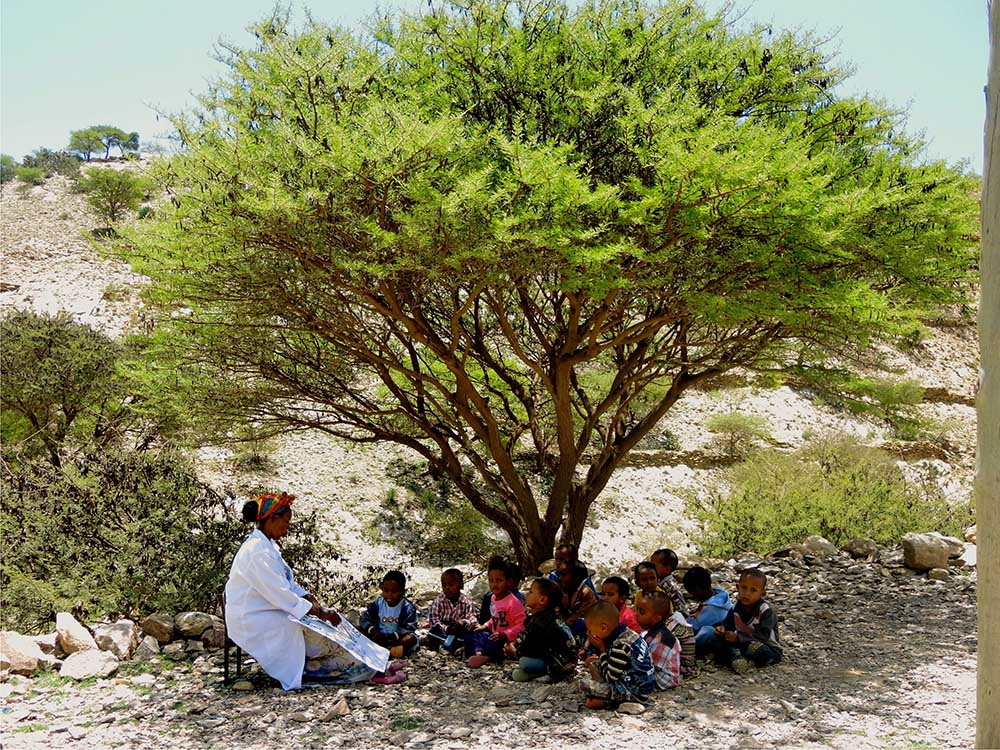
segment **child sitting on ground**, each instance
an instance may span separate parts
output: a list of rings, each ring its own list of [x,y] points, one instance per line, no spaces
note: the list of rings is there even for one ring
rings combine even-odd
[[[697,675],[696,644],[692,629],[683,616],[673,610],[672,602],[666,592],[658,590],[649,594],[643,593],[640,597],[636,612],[647,603],[652,607],[658,618],[662,619],[666,627],[675,637],[680,647],[681,678],[689,679]]]
[[[573,544],[565,543],[556,548],[554,554],[555,567],[550,572],[547,577],[554,582],[561,585],[559,566],[564,562],[573,565],[580,564],[587,568],[586,563],[582,563],[579,559],[577,546]],[[588,569],[588,574],[584,581],[585,584],[597,594],[597,589],[590,576]]]
[[[689,614],[689,609],[680,587],[673,574],[678,564],[678,557],[673,550],[666,548],[657,549],[651,556],[649,561],[654,564],[657,574],[659,587],[670,597],[674,610],[686,618]]]
[[[391,570],[383,576],[381,584],[381,595],[362,612],[359,622],[359,629],[375,642],[389,649],[391,658],[400,658],[412,652],[418,645],[416,633],[417,627],[417,613],[415,605],[405,597],[406,580],[404,574],[397,570]]]
[[[454,652],[463,643],[464,635],[478,626],[475,603],[463,593],[464,579],[463,573],[454,567],[444,571],[441,576],[442,593],[435,598],[431,606],[429,618],[429,631],[422,641],[424,645],[435,651],[442,647],[448,652]]]
[[[639,600],[645,595],[651,594],[658,591],[665,593],[659,585],[656,568],[654,564],[647,561],[639,562],[633,569],[634,579],[637,589],[634,601],[634,608],[637,609]]]
[[[617,708],[619,704],[628,701],[646,702],[645,696],[657,689],[654,670],[646,642],[642,637],[619,622],[619,612],[611,602],[601,601],[589,608],[584,616],[590,642],[602,653],[588,657],[587,664],[591,677],[582,679],[579,687],[586,697],[587,708]]]
[[[639,602],[637,616],[639,622],[645,629],[642,634],[650,651],[655,673],[655,677],[658,689],[663,690],[676,687],[681,679],[681,660],[682,646],[670,628],[671,601],[662,591],[641,597]]]
[[[492,597],[490,604],[490,619],[465,635],[464,642],[468,667],[479,668],[494,661],[501,661],[504,656],[504,645],[517,639],[524,628],[525,606],[510,590],[511,580],[507,563],[502,558],[496,557],[491,559],[488,572],[488,581]]]
[[[773,608],[764,598],[766,591],[766,576],[760,569],[754,568],[741,572],[737,587],[737,602],[728,614],[724,623],[716,627],[715,654],[718,664],[729,667],[738,674],[747,674],[754,666],[762,667],[781,662],[782,650],[779,643],[777,616]]]
[[[563,594],[561,605],[561,613],[565,622],[570,628],[578,642],[583,642],[587,636],[587,630],[583,617],[584,612],[597,602],[597,597],[593,590],[587,585],[588,571],[586,567],[579,563],[573,565],[565,562],[560,565],[560,582]]]
[[[506,566],[508,573],[508,588],[521,603],[525,604],[525,596],[519,591],[519,586],[524,577],[520,566],[515,563],[508,563],[498,556],[495,556],[489,560],[488,566],[492,566],[495,561],[499,560],[502,564]],[[478,622],[481,624],[487,623],[491,617],[490,610],[490,605],[494,596],[491,591],[487,591],[482,598],[478,615]]]
[[[688,621],[694,632],[698,657],[706,656],[712,652],[712,644],[716,637],[715,627],[724,623],[733,606],[729,596],[724,590],[711,587],[711,573],[703,567],[697,566],[688,570],[683,577],[683,585],[692,600],[697,603],[689,615]]]
[[[631,593],[631,587],[626,580],[618,576],[611,576],[604,580],[601,587],[601,599],[609,601],[616,606],[620,614],[619,622],[637,633],[642,631],[633,609],[628,606],[629,597]]]
[[[549,681],[557,681],[570,675],[575,671],[576,657],[576,642],[569,628],[558,618],[558,609],[562,596],[561,587],[544,577],[533,580],[526,597],[529,614],[525,622],[524,629],[514,643],[508,643],[504,650],[508,657],[519,657],[519,666],[510,675],[515,681],[524,682],[547,677]]]

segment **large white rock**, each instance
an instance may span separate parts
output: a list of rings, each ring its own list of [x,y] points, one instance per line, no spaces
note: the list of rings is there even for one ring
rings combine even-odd
[[[42,666],[46,656],[36,642],[31,638],[12,631],[1,631],[0,636],[0,669],[12,674],[31,675]]]
[[[57,641],[64,653],[69,654],[87,650],[98,650],[98,646],[90,632],[68,612],[59,612],[56,617],[56,623]]]
[[[94,637],[97,644],[100,649],[114,653],[121,660],[127,660],[138,644],[139,629],[135,622],[128,619],[122,619],[114,623],[107,623],[96,626],[94,630]]]
[[[941,540],[947,544],[949,549],[949,558],[956,558],[961,557],[964,552],[964,542],[956,537],[943,535],[937,532],[929,532],[927,535]]]
[[[938,568],[947,569],[950,549],[949,545],[942,539],[929,534],[908,533],[902,537],[902,545],[905,565],[911,569],[923,571]]]
[[[205,631],[213,627],[213,616],[203,612],[182,612],[177,614],[174,620],[175,629],[181,634],[189,638],[200,638]]]
[[[80,680],[96,676],[105,677],[109,676],[115,672],[119,665],[119,660],[112,652],[95,649],[91,649],[73,653],[65,659],[60,670],[60,676]]]

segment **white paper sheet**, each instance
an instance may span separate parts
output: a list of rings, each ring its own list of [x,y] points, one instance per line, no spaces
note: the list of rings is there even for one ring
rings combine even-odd
[[[306,615],[300,619],[289,616],[290,619],[328,639],[340,646],[350,654],[370,668],[378,672],[385,672],[389,662],[389,651],[369,639],[343,618],[338,626],[334,627],[327,622],[311,615]]]

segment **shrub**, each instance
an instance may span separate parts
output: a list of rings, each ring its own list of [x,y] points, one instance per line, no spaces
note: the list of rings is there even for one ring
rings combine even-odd
[[[80,157],[65,151],[54,151],[44,148],[39,148],[32,155],[24,157],[22,163],[24,167],[40,168],[44,171],[46,178],[56,174],[71,178],[75,178],[79,175],[81,163]]]
[[[4,184],[15,179],[17,166],[15,160],[12,156],[5,154],[0,154],[0,184]]]
[[[113,450],[76,457],[59,469],[43,462],[28,462],[15,474],[6,469],[0,477],[0,529],[5,547],[0,569],[0,618],[3,627],[33,633],[49,628],[56,612],[73,609],[88,617],[127,615],[137,617],[155,611],[210,610],[218,605],[233,555],[250,529],[231,508],[235,503],[198,481],[191,466],[177,455]],[[283,555],[296,572],[297,578],[316,592],[326,582],[323,556],[333,554],[329,545],[319,542],[316,514],[297,514],[283,548]]]
[[[817,533],[839,545],[854,537],[869,537],[884,545],[896,544],[906,532],[936,530],[946,533],[958,533],[972,521],[970,503],[949,504],[931,475],[919,484],[908,481],[891,456],[845,437],[825,437],[807,445],[793,455],[772,451],[762,452],[730,470],[723,484],[710,489],[705,497],[687,496],[687,507],[702,527],[701,549],[705,554],[725,556],[742,552],[763,554]]]
[[[152,217],[154,213],[153,209],[149,206],[140,206],[137,212],[137,219],[142,220]]]
[[[145,196],[146,184],[144,180],[129,171],[99,168],[92,168],[79,181],[80,188],[85,195],[88,203],[109,228],[116,223],[128,213],[136,210]]]
[[[767,420],[762,417],[743,414],[735,411],[713,415],[706,421],[706,428],[712,433],[717,435],[725,455],[734,459],[744,456],[759,442],[772,440]]]
[[[21,182],[27,185],[40,185],[44,183],[45,179],[45,173],[43,169],[38,167],[17,167],[15,171],[17,179]]]

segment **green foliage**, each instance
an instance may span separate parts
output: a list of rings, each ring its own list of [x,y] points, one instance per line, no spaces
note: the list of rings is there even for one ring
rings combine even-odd
[[[148,186],[146,180],[130,171],[92,168],[79,181],[80,189],[85,193],[87,202],[108,227],[113,226],[128,213],[136,210],[146,194]]]
[[[859,416],[887,424],[892,428],[896,437],[903,440],[916,440],[922,430],[923,422],[916,407],[923,399],[924,389],[917,381],[910,379],[899,380],[886,377],[866,377],[839,370],[818,369],[796,372],[796,379],[812,388],[826,402],[846,409]]]
[[[80,171],[81,160],[79,156],[63,151],[54,151],[44,148],[39,148],[32,155],[24,157],[22,162],[24,167],[37,167],[43,169],[46,177],[50,177],[56,174],[71,178],[76,178]]]
[[[146,219],[151,217],[154,213],[153,209],[149,206],[140,206],[137,212],[137,218],[141,220]]]
[[[972,521],[969,503],[949,503],[930,472],[918,484],[907,480],[891,456],[841,436],[818,439],[792,455],[769,450],[756,455],[730,470],[724,482],[700,499],[692,493],[687,498],[688,509],[700,524],[703,534],[699,544],[703,553],[715,556],[727,556],[743,552],[764,554],[817,533],[839,545],[854,537],[868,537],[884,545],[896,545],[905,532],[934,530],[957,535]]]
[[[876,344],[910,334],[926,311],[963,297],[976,266],[977,180],[941,163],[928,163],[899,114],[873,99],[842,97],[844,75],[817,37],[760,27],[745,31],[691,2],[515,3],[474,0],[433,5],[426,13],[382,17],[369,36],[356,36],[313,20],[297,32],[281,13],[256,25],[254,49],[225,48],[226,74],[204,93],[199,110],[174,121],[185,150],[155,173],[172,200],[135,228],[122,253],[154,279],[148,303],[191,311],[166,323],[172,362],[219,386],[197,405],[227,420],[237,414],[291,428],[315,426],[350,439],[396,441],[447,474],[474,507],[509,533],[523,563],[548,557],[559,529],[578,543],[588,512],[616,467],[689,388],[735,368],[781,371],[791,361],[808,367],[832,360],[875,365]],[[515,453],[534,455],[547,494],[541,498],[515,462]]]
[[[14,158],[7,154],[0,154],[0,184],[4,184],[15,179],[16,175],[16,162]]]
[[[2,387],[0,391],[0,406],[12,416],[4,420],[5,436],[24,443],[29,451],[32,445],[45,449],[52,464],[59,465],[64,444],[70,436],[83,437],[102,447],[112,442],[129,420],[128,398],[124,382],[117,370],[118,361],[124,350],[122,345],[90,327],[76,323],[66,313],[52,317],[28,311],[17,311],[0,320]]]
[[[114,126],[102,125],[97,125],[71,132],[70,137],[69,150],[77,152],[89,162],[93,153],[105,149],[104,159],[109,159],[111,148],[118,148],[123,158],[129,152],[137,152],[139,148],[139,134],[135,132],[128,133]]]
[[[718,436],[724,452],[727,457],[735,459],[745,456],[756,444],[773,440],[766,418],[758,416],[744,414],[734,411],[725,413],[714,414],[706,422],[706,427],[709,431]]]
[[[18,180],[27,185],[42,185],[46,179],[45,171],[39,167],[26,167],[22,166],[15,169],[15,173]]]

